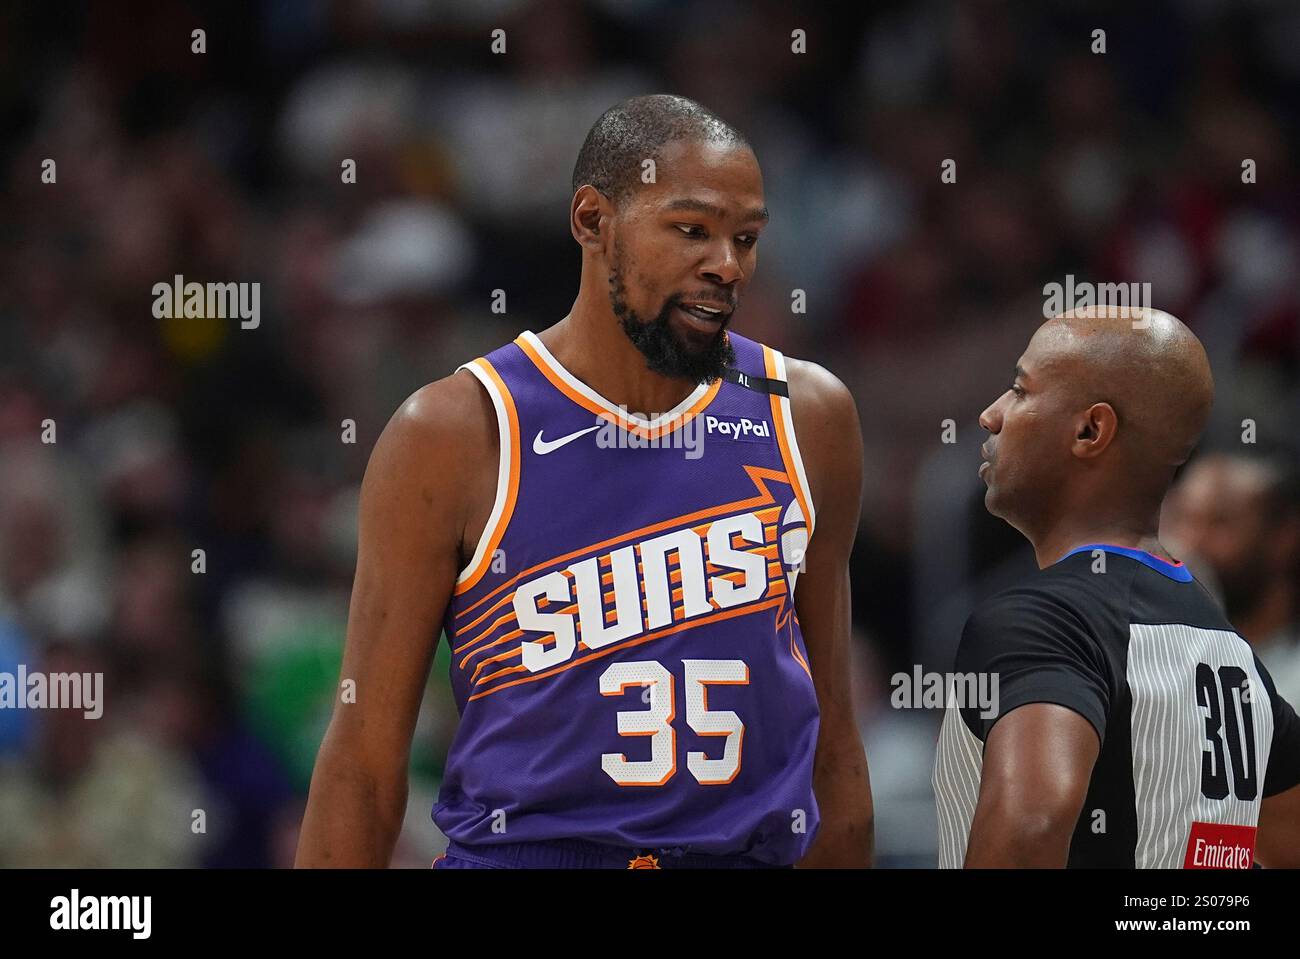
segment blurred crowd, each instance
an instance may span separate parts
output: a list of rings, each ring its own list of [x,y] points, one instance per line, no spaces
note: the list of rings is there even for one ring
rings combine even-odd
[[[105,673],[105,717],[0,709],[0,865],[282,866],[290,864],[312,765],[335,695],[354,562],[356,492],[373,440],[406,394],[528,329],[541,330],[563,316],[577,291],[579,254],[566,226],[571,168],[586,131],[605,108],[634,93],[671,92],[695,98],[741,130],[756,148],[772,218],[761,244],[760,267],[734,322],[739,332],[827,366],[855,392],[865,432],[867,491],[854,561],[855,689],[875,787],[881,864],[933,865],[935,824],[928,777],[938,716],[889,708],[889,675],[918,663],[944,670],[969,603],[1033,566],[1022,540],[981,510],[977,414],[1008,386],[1013,365],[1042,316],[1046,282],[1151,282],[1154,305],[1182,317],[1206,342],[1219,384],[1213,426],[1167,505],[1163,532],[1213,590],[1293,703],[1300,700],[1300,428],[1299,7],[1222,0],[1145,4],[912,3],[811,8],[779,2],[285,0],[253,6],[165,1],[4,7],[0,25],[0,666]],[[455,719],[441,646],[412,750],[411,801],[395,864],[426,867],[441,845],[429,815]],[[179,274],[189,281],[261,283],[261,321],[254,330],[215,316],[155,319],[152,287]],[[793,290],[806,292],[807,313],[791,313]],[[792,52],[792,30],[805,30],[806,52]],[[496,289],[506,291],[506,313],[490,310]],[[959,440],[940,442],[949,418]]]

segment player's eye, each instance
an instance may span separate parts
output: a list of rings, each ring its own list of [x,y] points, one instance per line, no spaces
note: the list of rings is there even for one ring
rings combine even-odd
[[[1019,398],[1023,398],[1025,394],[1024,388],[1017,384],[1013,383],[1009,390]]]
[[[757,235],[747,234],[737,237],[738,242],[747,248],[753,247],[756,243],[758,238]]]
[[[693,238],[702,238],[705,234],[704,229],[698,225],[678,224],[677,227],[685,234]]]

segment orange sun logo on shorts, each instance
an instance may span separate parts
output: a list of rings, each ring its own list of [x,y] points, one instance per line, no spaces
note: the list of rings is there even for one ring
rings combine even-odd
[[[638,855],[629,861],[628,869],[661,869],[658,859],[653,855]]]

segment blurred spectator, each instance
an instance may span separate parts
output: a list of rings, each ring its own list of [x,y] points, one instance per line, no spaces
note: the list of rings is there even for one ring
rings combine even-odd
[[[1281,696],[1293,705],[1300,701],[1300,493],[1294,472],[1283,463],[1237,453],[1213,453],[1197,458],[1185,471],[1168,498],[1162,517],[1162,536],[1168,535],[1168,546],[1185,559],[1196,575],[1220,596],[1229,620],[1251,645],[1272,676]]]

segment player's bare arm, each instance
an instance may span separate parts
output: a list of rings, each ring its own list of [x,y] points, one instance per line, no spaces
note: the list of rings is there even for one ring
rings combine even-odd
[[[1058,704],[1032,703],[1013,710],[995,724],[987,737],[978,800],[972,823],[965,864],[967,868],[1065,868],[1072,835],[1080,815],[1100,745],[1095,729],[1082,715]]]
[[[295,863],[299,867],[388,867],[407,803],[407,773],[411,739],[445,610],[461,563],[461,543],[486,523],[490,493],[495,477],[496,428],[488,397],[467,371],[430,384],[412,395],[392,417],[372,452],[360,492],[358,555],[340,681],[355,682],[355,702],[338,700],[315,765]]]
[[[862,867],[871,865],[873,838],[873,812],[867,763],[854,715],[849,683],[849,647],[851,631],[849,559],[859,522],[863,476],[861,431],[853,396],[837,378],[815,363],[787,360],[792,409],[818,521],[798,584],[795,604],[802,630],[821,714],[814,766],[814,790],[822,816],[820,832],[799,867]]]

